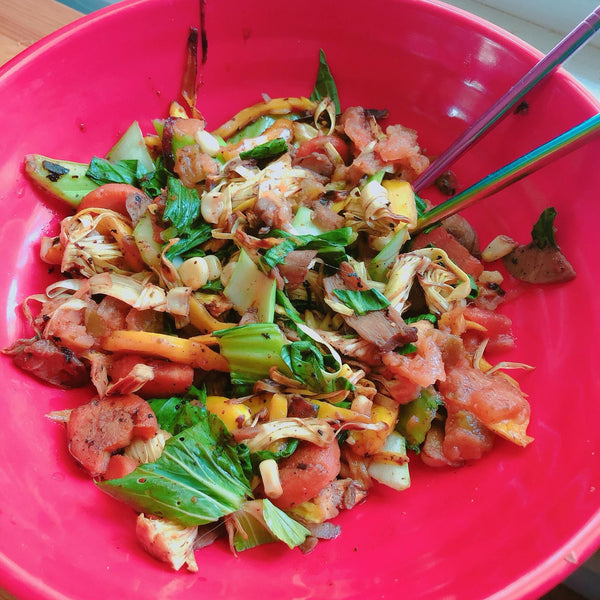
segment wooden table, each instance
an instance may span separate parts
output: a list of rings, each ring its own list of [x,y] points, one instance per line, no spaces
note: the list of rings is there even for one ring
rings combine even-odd
[[[36,41],[82,16],[80,12],[73,9],[54,0],[0,0],[0,64],[3,64]]]
[[[0,0],[0,66],[38,40],[67,24],[83,16],[84,14],[54,0]],[[576,598],[564,586],[560,586],[547,596],[553,600]],[[0,589],[0,600],[17,600],[11,595]]]

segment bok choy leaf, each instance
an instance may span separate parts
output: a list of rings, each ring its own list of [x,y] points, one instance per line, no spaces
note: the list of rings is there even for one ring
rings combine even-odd
[[[268,158],[272,158],[288,151],[288,147],[284,138],[277,138],[259,145],[246,151],[241,152],[239,156],[242,159],[253,159],[260,160]]]
[[[156,462],[142,465],[125,477],[98,482],[100,489],[131,506],[137,511],[151,514],[177,522],[185,526],[199,525],[212,522],[241,508],[248,497],[252,497],[252,491],[242,469],[237,453],[231,443],[229,434],[221,419],[206,411],[204,417],[195,425],[180,432],[168,440],[162,454]]]
[[[270,369],[273,366],[284,373],[289,374],[284,361],[281,356],[282,349],[289,343],[277,325],[270,323],[255,323],[212,332],[214,336],[218,338],[221,352],[229,362],[231,382],[235,385],[251,385],[263,378],[268,377]]]
[[[543,210],[538,220],[534,225],[531,233],[532,237],[532,241],[536,244],[538,248],[543,249],[547,247],[558,248],[555,238],[554,229],[554,221],[557,214],[556,210],[552,207]]]
[[[310,533],[309,530],[271,503],[268,499],[248,501],[244,506],[232,516],[237,527],[234,537],[234,546],[237,551],[242,551],[258,545],[275,541],[282,541],[292,549],[302,543]]]
[[[339,114],[341,110],[337,87],[328,65],[324,51],[321,48],[319,55],[319,65],[315,85],[310,97],[310,100],[319,101],[328,96],[333,102],[337,113]]]
[[[363,290],[334,289],[333,294],[346,306],[354,311],[356,315],[363,315],[369,312],[379,310],[387,307],[390,303],[388,299],[380,292],[375,287]]]
[[[206,418],[206,409],[204,405],[206,400],[206,391],[192,386],[190,390],[182,397],[173,397],[165,399],[153,399],[148,401],[156,417],[161,429],[165,430],[175,436],[183,430],[193,426]],[[195,400],[195,405],[190,402]]]

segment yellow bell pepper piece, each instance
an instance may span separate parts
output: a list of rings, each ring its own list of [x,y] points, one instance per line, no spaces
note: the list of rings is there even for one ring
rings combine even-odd
[[[271,421],[287,417],[287,410],[288,406],[286,397],[282,394],[277,393],[271,394],[266,394],[256,395],[246,400],[245,403],[248,406],[253,418],[264,409],[267,411],[266,420]]]
[[[250,424],[251,418],[251,413],[249,408],[243,403],[234,403],[228,398],[220,396],[208,396],[206,400],[206,406],[208,411],[220,417],[223,421],[230,432],[241,428]]]
[[[348,435],[355,443],[350,442],[350,446],[353,452],[360,456],[372,456],[380,451],[389,435],[394,429],[398,415],[398,407],[384,406],[377,404],[373,404],[371,412],[371,422],[375,424],[379,423],[383,423],[387,426],[379,430],[369,430],[353,431]]]
[[[217,330],[228,328],[235,325],[232,323],[227,323],[219,321],[213,317],[199,300],[199,299],[192,294],[190,298],[190,310],[189,315],[191,324],[203,334],[209,334]]]
[[[385,180],[381,183],[387,191],[392,211],[396,214],[406,216],[409,220],[407,227],[408,231],[413,231],[416,227],[418,217],[414,193],[409,182],[397,179]]]
[[[283,394],[275,393],[270,397],[267,403],[268,407],[268,418],[270,422],[277,419],[282,419],[287,417],[288,406],[287,399]]]
[[[367,423],[371,420],[366,416],[347,408],[338,407],[328,402],[317,400],[312,400],[310,402],[318,407],[317,418],[345,421],[349,421]]]
[[[324,512],[322,507],[310,501],[306,501],[306,502],[299,504],[288,511],[293,516],[299,517],[309,523],[315,523],[315,524],[324,522],[328,516]]]

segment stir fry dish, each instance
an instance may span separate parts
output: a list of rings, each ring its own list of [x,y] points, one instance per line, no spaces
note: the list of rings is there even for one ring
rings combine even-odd
[[[154,121],[154,132],[144,136],[136,121],[106,156],[85,164],[35,155],[25,158],[29,178],[74,208],[54,236],[41,239],[41,259],[61,275],[41,293],[26,298],[22,308],[34,334],[4,350],[18,367],[49,384],[63,388],[89,387],[89,401],[75,409],[55,411],[48,416],[65,427],[70,453],[101,490],[136,509],[138,540],[149,553],[177,569],[197,570],[194,551],[224,535],[235,553],[274,540],[310,552],[320,539],[334,539],[341,530],[332,519],[364,502],[375,484],[401,491],[410,486],[409,463],[418,459],[433,467],[458,467],[489,452],[498,436],[521,447],[529,444],[530,405],[517,382],[504,371],[529,366],[505,361],[492,364],[492,353],[514,347],[510,320],[496,310],[505,297],[500,270],[486,268],[475,230],[459,215],[423,232],[416,226],[428,203],[414,194],[410,182],[429,165],[414,131],[398,124],[384,125],[388,113],[356,106],[341,109],[331,74],[322,54],[316,87],[310,97],[263,99],[212,131],[198,109],[173,102],[168,118]],[[522,266],[525,249],[502,235],[484,251],[484,259]],[[535,227],[546,232],[541,245],[557,252],[550,210]],[[557,270],[565,280],[575,275],[568,263]]]

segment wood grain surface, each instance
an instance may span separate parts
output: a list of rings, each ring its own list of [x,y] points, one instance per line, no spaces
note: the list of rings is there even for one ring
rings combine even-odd
[[[54,0],[0,0],[0,64],[3,64],[36,41],[82,16],[84,14]]]

